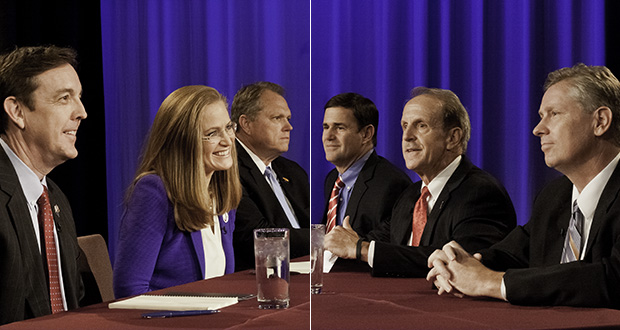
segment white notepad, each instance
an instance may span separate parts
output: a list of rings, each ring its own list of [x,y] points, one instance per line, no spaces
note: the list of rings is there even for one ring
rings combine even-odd
[[[296,272],[302,274],[310,274],[310,269],[311,265],[310,261],[303,261],[301,262],[290,262],[290,272]]]
[[[176,296],[154,295],[142,295],[124,300],[111,303],[108,305],[109,309],[135,309],[158,310],[184,311],[189,310],[214,310],[230,306],[235,304],[239,301],[237,297],[215,297],[193,296]]]

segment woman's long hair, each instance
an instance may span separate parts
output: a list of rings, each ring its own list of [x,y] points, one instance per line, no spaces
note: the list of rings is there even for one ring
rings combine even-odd
[[[234,140],[231,147],[232,167],[226,170],[214,172],[209,183],[205,170],[203,155],[202,128],[200,124],[206,107],[217,102],[223,102],[227,108],[226,98],[213,88],[199,85],[181,87],[170,94],[162,103],[156,115],[134,180],[127,193],[128,198],[139,179],[148,174],[157,174],[162,179],[169,199],[173,203],[175,221],[178,228],[184,231],[196,231],[213,224],[213,215],[222,215],[237,207],[241,197],[241,185],[239,180],[236,150]]]

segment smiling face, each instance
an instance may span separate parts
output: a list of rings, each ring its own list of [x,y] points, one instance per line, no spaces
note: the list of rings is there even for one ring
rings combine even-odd
[[[330,107],[325,110],[323,125],[323,130],[322,139],[326,157],[328,161],[335,165],[340,173],[344,173],[352,164],[372,148],[372,137],[365,139],[363,132],[359,127],[352,110],[341,107]]]
[[[448,152],[449,134],[445,130],[443,126],[442,115],[442,103],[437,99],[428,95],[420,95],[407,102],[403,110],[401,125],[403,131],[402,142],[402,147],[403,155],[407,168],[414,171],[427,183],[429,182],[447,166],[455,157],[452,153]]]
[[[533,134],[539,137],[541,141],[541,149],[545,155],[545,161],[548,166],[568,175],[573,170],[584,164],[595,156],[593,155],[595,140],[594,128],[596,124],[594,114],[588,114],[583,110],[581,105],[572,94],[570,82],[562,81],[551,86],[544,94],[539,111],[540,121],[533,130]]]
[[[207,106],[201,115],[203,137],[209,137],[209,141],[203,138],[203,157],[205,168],[207,175],[211,175],[214,171],[220,171],[229,169],[233,164],[231,152],[234,139],[234,130],[225,105],[221,100]]]
[[[22,112],[23,118],[23,127],[21,133],[29,154],[27,157],[33,162],[35,167],[51,169],[69,159],[75,158],[78,152],[75,146],[77,131],[81,121],[87,117],[81,98],[82,88],[77,74],[71,65],[67,64],[47,71],[35,77],[39,87],[32,94],[32,102],[34,109],[27,109],[24,104],[19,104],[26,109]]]

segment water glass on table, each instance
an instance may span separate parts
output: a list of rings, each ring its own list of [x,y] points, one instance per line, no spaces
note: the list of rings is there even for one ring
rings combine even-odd
[[[323,245],[325,233],[325,224],[312,224],[311,227],[311,294],[321,294],[323,283],[323,271],[324,249]]]
[[[289,244],[290,238],[289,229],[285,228],[263,228],[254,230],[254,243],[257,290],[257,297],[260,309],[273,309],[288,308],[289,304],[290,260],[290,251]]]

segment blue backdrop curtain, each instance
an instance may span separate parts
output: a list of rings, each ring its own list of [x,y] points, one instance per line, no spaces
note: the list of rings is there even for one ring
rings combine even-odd
[[[312,117],[312,176],[311,181],[313,222],[319,222],[324,207],[323,182],[326,173],[334,167],[325,160],[321,142],[323,106],[331,96],[344,92],[357,92],[373,100],[380,111],[377,152],[406,170],[402,159],[400,119],[403,106],[412,88],[419,85],[450,89],[458,95],[470,114],[472,135],[467,154],[475,164],[493,174],[504,183],[515,205],[520,225],[527,222],[533,198],[542,185],[558,174],[545,165],[538,138],[531,133],[539,118],[537,113],[542,95],[542,86],[547,73],[559,68],[581,62],[591,65],[605,65],[605,15],[604,0],[554,1],[525,0],[503,1],[461,0],[398,0],[354,1],[312,0]],[[413,180],[418,178],[409,170]]]
[[[153,0],[145,1],[111,0],[101,2],[101,12],[106,132],[106,151],[109,245],[112,259],[123,207],[124,192],[133,178],[142,146],[155,114],[163,99],[174,90],[184,85],[201,84],[213,87],[226,96],[230,104],[236,91],[243,85],[262,80],[271,81],[282,85],[287,91],[286,97],[292,112],[292,131],[289,151],[285,156],[296,161],[309,171],[309,155],[310,53],[310,3],[306,0],[272,0],[256,1],[238,0],[204,1]]]

